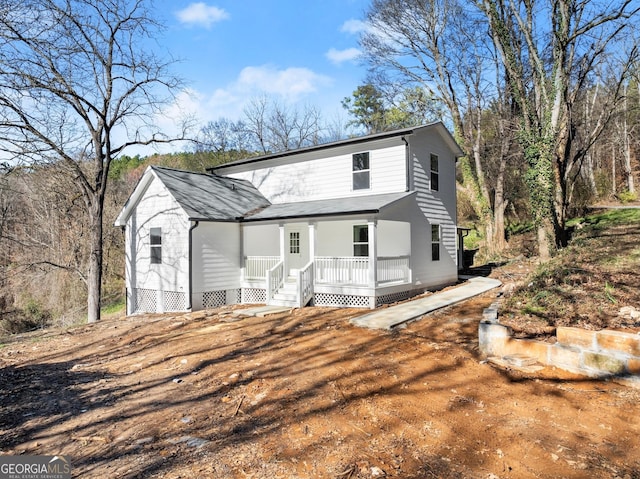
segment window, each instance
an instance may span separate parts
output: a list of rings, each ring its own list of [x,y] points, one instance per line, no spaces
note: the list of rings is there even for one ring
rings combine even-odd
[[[161,228],[150,228],[150,254],[151,264],[162,264],[162,233]]]
[[[439,159],[438,155],[432,154],[430,156],[430,178],[431,190],[435,191],[439,191]]]
[[[370,189],[370,170],[369,155],[368,151],[363,153],[358,153],[353,155],[352,160],[353,182],[353,190]]]
[[[353,246],[354,256],[366,257],[369,256],[368,231],[368,225],[355,225],[353,228]]]
[[[300,252],[300,233],[298,232],[290,232],[290,253],[293,254],[299,254]]]
[[[431,226],[431,232],[432,254],[432,261],[440,261],[440,225],[435,225],[435,224]]]

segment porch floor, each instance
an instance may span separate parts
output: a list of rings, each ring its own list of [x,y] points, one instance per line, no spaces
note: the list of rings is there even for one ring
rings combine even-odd
[[[350,322],[357,326],[373,329],[390,329],[398,325],[419,317],[432,311],[460,302],[488,291],[501,285],[500,281],[494,279],[482,277],[473,277],[464,283],[451,289],[433,294],[424,298],[413,300],[394,306],[378,309],[366,314],[353,318]]]

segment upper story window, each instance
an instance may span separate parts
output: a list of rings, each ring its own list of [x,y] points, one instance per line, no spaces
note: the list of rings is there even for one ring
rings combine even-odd
[[[353,185],[353,190],[370,189],[370,169],[369,152],[359,153],[353,154],[352,159]]]
[[[369,250],[368,225],[354,225],[353,230],[353,246],[354,256],[366,257],[369,256]]]
[[[150,258],[151,264],[162,264],[162,229],[158,227],[150,228]]]
[[[431,227],[431,233],[432,255],[432,261],[440,261],[440,236],[441,238],[440,230],[440,225],[434,224]]]
[[[430,180],[431,190],[435,191],[439,191],[439,157],[435,154],[430,154]]]

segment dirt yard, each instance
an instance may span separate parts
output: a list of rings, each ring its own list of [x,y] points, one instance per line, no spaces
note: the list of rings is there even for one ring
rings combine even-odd
[[[568,377],[549,369],[539,378],[528,378],[518,373],[498,370],[477,358],[477,326],[482,310],[495,298],[493,293],[428,316],[394,332],[363,330],[350,325],[348,319],[365,311],[312,308],[260,318],[235,319],[230,308],[176,316],[148,316],[114,319],[61,332],[31,333],[0,348],[1,377],[0,450],[2,454],[62,454],[71,457],[75,478],[326,478],[345,479],[379,477],[424,478],[640,478],[640,390],[615,384]]]

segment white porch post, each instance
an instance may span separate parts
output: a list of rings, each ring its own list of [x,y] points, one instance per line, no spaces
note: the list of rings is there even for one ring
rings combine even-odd
[[[240,245],[239,252],[240,259],[239,257],[240,271],[240,278],[241,282],[245,282],[246,272],[246,266],[244,252],[244,227],[241,223],[239,226]]]
[[[373,288],[377,286],[377,220],[369,220],[368,223],[368,236],[369,248],[368,246],[369,256],[368,258],[369,262],[369,286]]]
[[[288,264],[287,258],[285,252],[286,243],[285,232],[285,228],[284,224],[279,224],[279,232],[280,260],[284,262],[285,278],[288,274]]]
[[[311,221],[308,225],[309,249],[309,261],[314,261],[316,254],[316,223]]]
[[[375,309],[377,300],[376,299],[375,289],[377,286],[377,220],[368,220],[368,250],[369,254],[368,258],[369,266],[369,286],[373,291],[372,295],[369,298],[369,305],[370,309]]]

